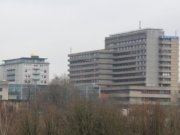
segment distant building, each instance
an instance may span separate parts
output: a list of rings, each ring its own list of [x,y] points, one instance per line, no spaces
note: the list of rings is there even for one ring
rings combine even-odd
[[[132,104],[148,102],[159,102],[165,104],[175,102],[176,98],[176,94],[178,90],[178,70],[179,38],[175,36],[165,36],[163,29],[140,29],[142,30],[133,31],[112,35],[105,38],[105,49],[101,50],[78,53],[69,55],[70,59],[69,58],[70,63],[69,65],[70,77],[71,81],[78,86],[83,85],[91,85],[98,86],[98,91],[102,97],[109,97],[114,100],[120,103],[127,104]],[[102,56],[101,52],[107,52],[103,54],[105,56]]]
[[[1,75],[0,79],[3,80],[5,80],[9,82],[9,98],[12,99],[25,99],[29,96],[30,92],[30,89],[35,89],[40,86],[45,86],[48,84],[49,78],[49,64],[50,63],[46,62],[46,58],[41,58],[38,56],[32,56],[30,57],[25,57],[14,59],[4,60],[4,63],[0,66],[1,70]]]

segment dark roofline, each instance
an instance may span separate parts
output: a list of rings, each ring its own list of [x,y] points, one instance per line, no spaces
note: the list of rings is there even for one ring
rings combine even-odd
[[[20,60],[23,59],[21,60],[26,59],[37,59],[46,60],[48,58],[38,58],[34,57],[36,58],[30,57],[20,57],[22,58],[17,58],[13,59],[3,60],[5,62],[17,60]]]
[[[100,49],[98,50],[94,50],[81,52],[74,53],[68,54],[68,56],[72,56],[85,54],[90,53],[99,53],[97,52],[102,53],[112,53],[112,51],[105,49]]]
[[[121,33],[111,34],[107,37],[106,38],[112,37],[123,36],[127,35],[128,34],[133,34],[139,32],[144,32],[150,30],[159,30],[164,32],[164,30],[163,29],[153,28],[143,28],[145,29],[141,29],[129,31],[123,32]]]

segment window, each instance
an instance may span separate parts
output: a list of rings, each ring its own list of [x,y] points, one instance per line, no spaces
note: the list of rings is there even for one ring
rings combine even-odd
[[[172,85],[168,84],[159,84],[160,87],[170,87]]]
[[[167,55],[160,55],[160,58],[163,59],[171,59],[171,56]]]
[[[169,61],[160,61],[160,64],[167,64],[168,65],[172,63]]]
[[[159,74],[162,76],[171,76],[171,73],[169,72],[160,72]]]
[[[161,44],[160,46],[164,48],[171,48],[171,44]]]
[[[171,53],[171,50],[159,50],[160,53]]]
[[[171,78],[161,78],[158,80],[163,81],[171,81]]]
[[[171,70],[171,67],[169,66],[160,66],[159,69],[164,70]]]

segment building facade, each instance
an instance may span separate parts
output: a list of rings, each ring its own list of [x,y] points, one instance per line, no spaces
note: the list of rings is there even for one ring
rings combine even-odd
[[[6,81],[0,81],[0,100],[6,100],[4,101],[8,100],[8,82]]]
[[[117,84],[118,86],[122,85],[122,86],[126,85],[131,86],[129,85],[148,86],[173,86],[177,87],[178,81],[178,55],[179,41],[178,37],[170,36],[164,36],[163,30],[159,29],[144,29],[146,30],[141,30],[119,34],[113,35],[106,37],[105,41],[105,45],[107,50],[114,50],[113,76],[114,80],[114,84]]]
[[[178,89],[178,70],[179,38],[175,36],[165,36],[163,29],[142,29],[140,30],[117,34],[111,35],[105,38],[105,48],[103,51],[109,52],[112,55],[107,55],[104,57],[110,61],[108,68],[104,71],[104,75],[108,74],[109,80],[103,86],[99,81],[101,75],[97,72],[93,74],[98,78],[96,83],[99,87],[100,93],[105,97],[109,96],[117,101],[125,103],[142,103],[142,101],[147,101],[151,102],[158,101],[163,103],[167,103],[175,101],[175,95]],[[76,57],[79,54],[70,54],[70,71],[74,70],[72,59]],[[73,79],[72,76],[72,72],[70,72],[70,79],[72,80],[77,79],[81,80],[80,74],[77,72]],[[79,71],[82,71],[82,67],[85,63],[81,63],[78,68]],[[90,52],[86,52],[82,53],[78,53],[85,55]],[[88,77],[84,76],[84,81]],[[132,95],[134,90],[135,95]],[[79,57],[79,61],[82,59]],[[75,84],[79,84],[76,81]],[[162,96],[164,93],[166,96]],[[96,62],[99,64],[101,62]],[[94,60],[92,63],[94,64]]]
[[[101,84],[101,86],[105,86],[108,84],[112,84],[112,72],[113,54],[111,51],[107,50],[94,50],[96,51],[91,51],[87,52],[72,54],[69,55],[70,59],[69,60],[70,64],[69,65],[70,69],[69,70],[69,75],[72,83],[76,84],[80,89],[83,93],[83,90],[85,90],[84,92],[87,96],[87,93],[98,93],[98,88]]]
[[[48,85],[49,77],[49,64],[50,63],[46,62],[46,58],[41,58],[38,56],[32,56],[30,57],[24,57],[16,59],[4,60],[4,62],[0,67],[1,71],[1,75],[0,79],[3,80],[5,80],[9,82],[9,98],[12,99],[23,99],[28,96],[23,96],[25,91],[26,90],[34,87],[34,89],[38,86],[44,86]]]

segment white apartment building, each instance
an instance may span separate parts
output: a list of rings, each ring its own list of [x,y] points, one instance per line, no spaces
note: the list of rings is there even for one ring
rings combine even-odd
[[[12,99],[23,99],[24,95],[26,97],[23,93],[24,93],[23,89],[28,86],[45,86],[48,84],[49,78],[49,64],[50,63],[46,62],[46,58],[41,58],[38,56],[32,56],[30,57],[25,57],[14,59],[4,60],[4,62],[0,67],[1,70],[0,77],[1,80],[5,80],[9,82],[9,98]]]

